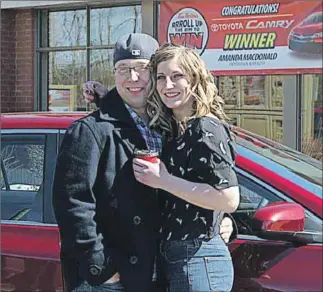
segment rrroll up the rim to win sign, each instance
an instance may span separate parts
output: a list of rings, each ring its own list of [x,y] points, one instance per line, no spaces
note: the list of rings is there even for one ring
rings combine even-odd
[[[162,1],[160,5],[160,15],[159,40],[160,44],[167,42],[188,46],[198,50],[210,70],[217,76],[226,75],[296,74],[307,73],[322,73],[322,46],[323,42],[322,15],[322,1],[290,1],[286,0],[273,3],[272,1],[246,1],[237,1]]]

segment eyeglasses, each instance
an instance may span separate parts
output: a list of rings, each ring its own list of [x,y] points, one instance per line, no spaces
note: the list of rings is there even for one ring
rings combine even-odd
[[[137,73],[139,74],[143,73],[147,73],[149,71],[150,67],[146,65],[137,65],[139,66],[129,67],[125,67],[121,66],[116,68],[114,68],[114,72],[116,72],[121,75],[124,76],[129,76],[132,70]]]

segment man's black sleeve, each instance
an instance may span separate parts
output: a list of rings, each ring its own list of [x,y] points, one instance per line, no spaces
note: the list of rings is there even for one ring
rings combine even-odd
[[[110,257],[103,247],[101,234],[97,234],[96,225],[94,218],[96,210],[96,199],[92,189],[96,180],[98,167],[101,154],[97,140],[90,127],[85,123],[81,121],[77,121],[68,129],[65,135],[58,155],[53,186],[53,203],[54,211],[59,228],[61,240],[61,248],[63,253],[77,260],[79,264],[79,275],[91,284],[98,284],[103,282],[113,275],[113,269]]]

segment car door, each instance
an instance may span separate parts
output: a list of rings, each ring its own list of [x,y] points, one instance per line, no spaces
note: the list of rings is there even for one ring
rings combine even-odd
[[[282,201],[291,201],[291,199],[250,175],[242,170],[238,170],[238,174],[241,196],[241,202],[237,211],[233,214],[238,230],[238,237],[229,245],[233,260],[235,275],[235,279],[233,291],[263,292],[270,291],[291,291],[295,292],[312,291],[322,291],[322,264],[323,252],[322,245],[312,245],[298,246],[287,242],[261,239],[254,235],[252,230],[251,223],[253,214],[259,209],[270,203]],[[322,220],[316,217],[312,214],[306,211],[305,229],[322,232]]]
[[[48,223],[51,195],[51,187],[57,148],[57,141],[58,131],[52,130],[3,130],[1,137],[1,244],[1,291],[62,291],[62,283],[59,258],[59,239],[57,226]]]

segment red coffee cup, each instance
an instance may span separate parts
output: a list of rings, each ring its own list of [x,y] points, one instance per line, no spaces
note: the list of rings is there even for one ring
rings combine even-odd
[[[158,161],[158,152],[149,150],[135,150],[134,152],[134,156],[137,158],[139,158],[153,163],[157,163]]]

